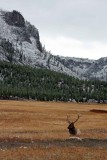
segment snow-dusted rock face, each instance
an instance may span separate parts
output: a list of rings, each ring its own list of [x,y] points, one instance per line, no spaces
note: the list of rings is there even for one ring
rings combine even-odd
[[[93,64],[94,60],[84,59],[80,58],[68,57],[59,57],[59,61],[65,66],[68,68],[77,75],[78,78],[82,79],[86,78],[84,76],[85,72],[86,74],[88,70],[91,65]]]
[[[68,57],[58,57],[60,62],[64,64],[63,65],[70,69],[71,71],[75,72],[78,78],[81,79],[95,79],[93,80],[97,79],[107,81],[107,57],[104,57],[97,60],[84,59],[80,58]]]
[[[5,12],[4,17],[5,21],[10,25],[16,26],[19,27],[25,27],[25,21],[23,16],[17,11],[13,10],[12,12]]]
[[[26,21],[19,11],[11,11],[13,12],[0,11],[0,60],[3,61],[8,61],[11,63],[18,63],[22,65],[29,65],[33,67],[41,67],[56,71],[70,75],[81,79],[98,78],[102,80],[106,80],[107,74],[107,58],[102,58],[98,60],[92,60],[79,58],[69,57],[54,56],[43,47],[40,41],[39,33],[37,28]]]
[[[86,74],[85,72],[85,76],[89,78],[90,79],[94,79],[92,78],[96,79],[94,78],[102,80],[107,81],[107,57],[103,57],[105,58],[101,58],[95,61],[94,60],[94,64],[93,62],[92,64],[89,68],[87,72]]]

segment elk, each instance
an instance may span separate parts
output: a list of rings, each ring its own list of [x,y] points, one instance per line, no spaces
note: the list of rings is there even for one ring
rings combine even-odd
[[[69,125],[68,125],[67,129],[69,130],[70,136],[73,135],[79,135],[80,134],[80,130],[76,128],[75,128],[74,124],[79,120],[80,116],[79,114],[77,118],[75,121],[71,122],[68,117],[67,115],[67,121]]]

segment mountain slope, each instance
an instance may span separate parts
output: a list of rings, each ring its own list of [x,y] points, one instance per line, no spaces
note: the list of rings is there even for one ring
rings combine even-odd
[[[12,12],[2,11],[0,11],[0,59],[1,61],[5,61],[22,65],[28,65],[32,67],[41,68],[46,68],[55,71],[59,72],[72,76],[76,77],[81,79],[98,78],[102,80],[106,80],[106,72],[107,62],[107,58],[102,58],[96,61],[95,60],[91,60],[78,58],[54,56],[43,47],[40,41],[39,32],[37,28],[36,28],[24,19],[20,12],[13,10]]]
[[[79,79],[60,73],[54,71],[46,70],[48,69],[33,68],[29,66],[22,66],[19,64],[14,64],[7,62],[0,62],[0,99],[32,99],[36,100],[55,101],[62,101],[83,102],[96,102],[103,103],[101,102],[107,103],[107,83],[96,80],[96,81],[79,80]]]
[[[70,69],[66,67],[58,61],[56,56],[54,56],[45,50],[40,43],[39,34],[38,30],[32,25],[29,22],[25,21],[23,17],[19,12],[15,11],[11,12],[7,12],[1,11],[0,16],[0,40],[1,44],[0,51],[0,59],[3,60],[10,61],[10,62],[15,63],[17,63],[29,65],[33,67],[42,67],[53,70],[66,73],[67,74],[71,75],[76,76]],[[12,60],[11,60],[7,57],[11,56],[12,58]],[[6,43],[10,43],[9,46],[7,46],[8,44]],[[11,52],[10,46],[11,46],[12,50]],[[15,53],[10,53],[13,51]],[[11,18],[14,17],[16,18]]]

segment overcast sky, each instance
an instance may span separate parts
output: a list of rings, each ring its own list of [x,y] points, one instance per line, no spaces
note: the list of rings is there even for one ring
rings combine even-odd
[[[93,59],[97,59],[101,57],[107,57],[107,0],[0,0],[0,8],[8,11],[17,10],[22,13],[25,19],[27,20],[37,28],[38,28],[40,35],[41,42],[44,44],[47,50],[51,51],[52,54],[72,57],[76,57]]]

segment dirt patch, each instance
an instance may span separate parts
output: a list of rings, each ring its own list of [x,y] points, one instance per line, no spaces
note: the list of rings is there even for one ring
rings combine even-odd
[[[101,113],[107,113],[107,110],[103,110],[95,109],[91,109],[90,112]]]
[[[48,148],[53,146],[60,147],[67,147],[71,146],[76,147],[90,147],[103,148],[107,148],[107,139],[95,139],[85,138],[87,139],[82,139],[81,141],[77,139],[73,139],[57,140],[33,140],[33,141],[31,140],[25,141],[18,139],[14,139],[2,141],[0,143],[0,148],[2,149],[6,148],[4,149],[20,148],[24,148],[24,147],[28,148],[32,147],[36,147],[43,148],[41,147]]]

